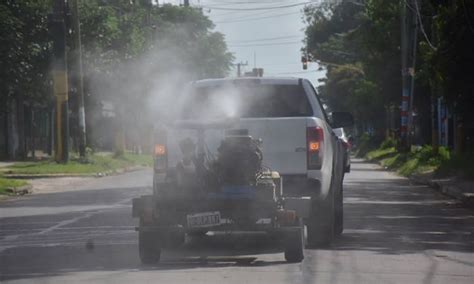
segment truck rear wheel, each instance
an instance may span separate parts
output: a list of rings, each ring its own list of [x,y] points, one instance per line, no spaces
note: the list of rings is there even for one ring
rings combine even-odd
[[[334,224],[335,213],[334,206],[334,182],[332,185],[325,199],[323,200],[314,200],[312,204],[310,215],[306,223],[307,229],[307,234],[308,244],[313,247],[325,246],[329,244],[333,241],[335,231]]]
[[[335,221],[334,219],[335,225],[334,231],[336,236],[338,236],[342,234],[344,225],[343,220],[343,188],[342,181],[341,181],[337,190],[337,192],[335,196]]]
[[[159,262],[161,254],[161,250],[159,237],[158,233],[154,232],[145,232],[139,231],[139,255],[140,259],[143,264],[154,264]]]

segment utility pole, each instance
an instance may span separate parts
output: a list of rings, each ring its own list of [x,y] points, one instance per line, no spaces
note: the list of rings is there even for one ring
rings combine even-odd
[[[66,26],[65,22],[66,8],[64,0],[54,0],[53,5],[53,12],[50,16],[50,27],[53,37],[53,54],[54,56],[52,64],[53,69],[52,73],[53,83],[53,93],[56,99],[55,148],[55,161],[66,163],[69,157],[68,144],[69,135],[68,120],[68,88],[67,71],[66,48]]]
[[[414,0],[406,0],[406,1],[401,10],[401,55],[402,91],[401,110],[400,141],[401,143],[400,148],[405,151],[409,151],[411,142],[409,136],[412,129],[412,113],[413,94],[414,80],[414,63],[416,59],[417,31],[416,19],[417,15],[410,7],[414,7],[413,3]]]
[[[84,100],[83,77],[82,54],[81,34],[80,25],[80,18],[78,6],[78,0],[72,0],[72,22],[74,31],[75,61],[76,68],[75,77],[75,81],[77,92],[77,107],[78,127],[78,131],[79,153],[81,158],[85,158],[86,136],[86,130],[85,115]]]
[[[437,155],[439,153],[438,120],[437,104],[437,100],[439,96],[439,85],[437,76],[432,76],[430,84],[431,86],[431,132],[432,136],[431,143],[433,151],[433,154]],[[436,16],[434,16],[432,20],[432,24],[431,28],[433,41],[436,46],[438,45],[438,35],[435,24],[436,20]]]
[[[416,62],[417,44],[418,36],[417,38],[418,28],[417,20],[415,17],[414,29],[412,39],[412,51],[411,66],[408,71],[410,78],[410,95],[409,112],[407,129],[408,131],[408,145],[410,148],[414,141],[414,129],[415,131],[413,114],[414,108],[413,109],[414,102],[414,92],[415,84]],[[417,15],[414,16],[417,17]],[[418,0],[413,0],[416,1]]]
[[[248,62],[245,63],[241,62],[236,64],[237,68],[237,77],[241,77],[242,75],[241,70],[242,72],[241,67],[243,66],[247,66],[248,64]]]

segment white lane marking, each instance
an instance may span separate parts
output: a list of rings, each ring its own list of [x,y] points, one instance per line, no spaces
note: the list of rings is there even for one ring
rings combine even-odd
[[[116,209],[127,203],[131,201],[134,198],[132,197],[125,199],[104,208],[91,212],[86,212],[86,213],[71,219],[62,221],[54,225],[42,230],[38,232],[33,232],[25,234],[10,235],[5,237],[2,241],[2,243],[8,242],[12,242],[16,241],[21,238],[24,237],[38,236],[45,235],[64,226],[72,224],[83,219],[86,219],[98,214],[105,212],[109,210]],[[23,243],[16,245],[0,245],[0,253],[7,249],[18,247],[25,245]]]

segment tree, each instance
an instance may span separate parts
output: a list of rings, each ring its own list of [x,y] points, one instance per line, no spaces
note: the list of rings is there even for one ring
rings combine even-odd
[[[8,0],[0,4],[0,28],[2,36],[0,40],[0,60],[2,68],[0,70],[0,107],[7,122],[6,133],[6,144],[9,159],[26,158],[25,119],[25,108],[44,107],[50,105],[51,101],[49,76],[50,40],[47,27],[47,14],[50,2],[46,0],[32,1],[16,1]]]
[[[381,135],[385,126],[380,117],[384,117],[384,110],[394,105],[399,106],[401,97],[400,54],[399,46],[400,36],[399,17],[400,3],[387,0],[367,0],[363,5],[346,1],[336,4],[313,7],[305,9],[306,33],[306,47],[303,49],[308,51],[313,60],[319,60],[324,66],[326,62],[327,74],[326,84],[319,89],[332,109],[350,111],[354,113],[359,129],[375,128]]]
[[[149,132],[149,125],[158,113],[168,112],[175,103],[176,94],[185,81],[195,79],[225,76],[230,69],[233,57],[228,51],[222,34],[211,31],[213,24],[199,9],[168,5],[160,6],[120,1],[83,1],[80,7],[85,58],[85,79],[89,102],[96,105],[105,100],[112,102],[115,107],[119,129],[144,129],[140,132]],[[139,140],[139,134],[134,134],[134,140]]]

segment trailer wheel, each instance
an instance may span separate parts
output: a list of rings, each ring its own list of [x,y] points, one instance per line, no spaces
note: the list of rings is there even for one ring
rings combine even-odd
[[[284,255],[286,261],[292,263],[301,262],[304,258],[304,242],[305,244],[304,237],[304,227],[301,221],[301,229],[289,232],[287,234],[285,238],[285,250]]]
[[[159,262],[161,254],[161,250],[159,236],[156,232],[143,232],[139,231],[139,255],[140,259],[143,264],[154,264]]]

